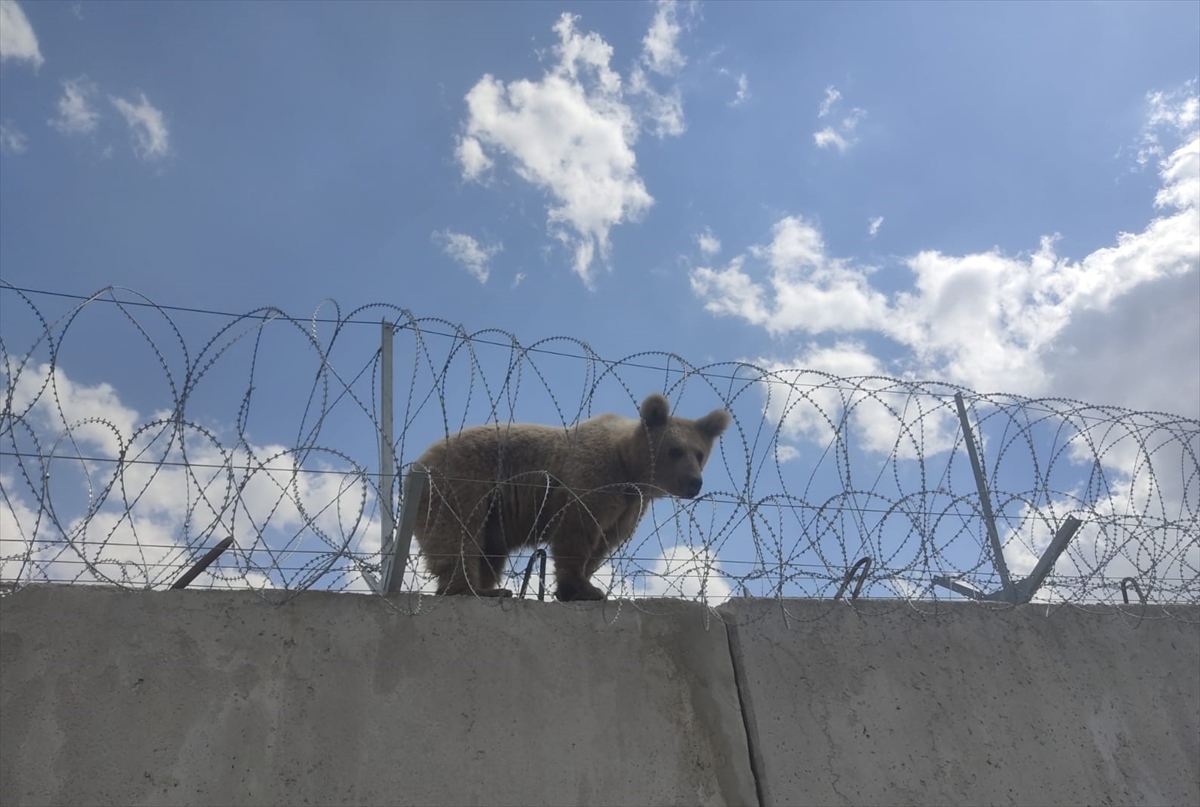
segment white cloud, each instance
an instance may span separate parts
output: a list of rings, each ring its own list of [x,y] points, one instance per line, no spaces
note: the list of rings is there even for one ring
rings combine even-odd
[[[887,314],[887,301],[883,294],[871,288],[865,270],[826,255],[823,241],[817,228],[799,216],[789,216],[777,222],[770,245],[750,247],[749,254],[767,265],[766,283],[756,281],[745,269],[745,256],[735,256],[725,269],[697,268],[691,274],[691,288],[705,303],[705,308],[714,314],[738,316],[779,336],[797,330],[815,333],[860,330],[878,328]]]
[[[775,446],[775,456],[777,463],[781,464],[796,459],[800,457],[800,453],[799,449],[792,445],[779,443],[777,442]]]
[[[515,289],[525,280],[527,276],[525,272],[519,272],[515,275],[510,288]]]
[[[0,63],[9,60],[28,62],[36,71],[45,61],[41,55],[38,41],[32,26],[24,12],[15,0],[0,0]]]
[[[631,72],[629,90],[632,95],[642,97],[644,101],[644,116],[654,125],[653,132],[660,139],[671,136],[678,136],[686,132],[686,123],[683,110],[681,92],[677,86],[664,95],[660,93],[652,87],[647,76],[640,67],[635,66]]]
[[[729,77],[735,81],[736,85],[736,90],[734,99],[729,102],[729,106],[734,107],[739,106],[751,97],[748,78],[744,71],[735,76],[729,69],[722,67],[717,69],[718,74]]]
[[[43,417],[41,425],[52,424],[61,428],[69,428],[77,441],[91,445],[101,456],[116,457],[133,434],[138,418],[137,412],[122,405],[113,387],[105,382],[95,385],[77,385],[58,367],[52,373],[49,364],[27,365],[17,374],[11,366],[0,367],[6,380],[6,391],[12,395],[10,409],[17,418],[34,409]]]
[[[1105,307],[1083,311],[1073,316],[1046,351],[1043,363],[1050,380],[1046,393],[1083,401],[1099,401],[1132,409],[1171,412],[1200,420],[1200,374],[1194,370],[1200,366],[1200,326],[1195,313],[1200,310],[1200,271],[1140,284]]]
[[[643,130],[661,139],[683,135],[687,127],[680,85],[662,82],[677,75],[687,63],[678,43],[685,24],[680,20],[681,8],[674,0],[660,1],[642,47],[625,81],[612,66],[613,48],[597,34],[577,30],[578,16],[564,13],[553,27],[559,39],[551,50],[537,53],[549,66],[539,80],[523,79],[507,83],[487,74],[465,95],[467,115],[454,152],[464,181],[480,181],[503,158],[521,178],[548,194],[548,227],[550,235],[573,254],[573,269],[590,289],[594,285],[596,257],[608,262],[612,227],[639,220],[655,202],[638,173],[634,145]],[[690,4],[682,8],[691,16],[695,8]]]
[[[731,103],[732,106],[739,106],[751,97],[747,75],[743,72],[736,77],[737,88],[734,100]]]
[[[115,389],[107,384],[88,385],[71,380],[60,368],[28,364],[13,378],[14,365],[3,368],[12,413],[59,457],[53,485],[36,472],[31,479],[44,486],[27,501],[20,495],[22,482],[10,471],[0,476],[0,527],[5,543],[0,573],[3,579],[113,581],[139,586],[165,586],[179,575],[194,555],[188,546],[208,545],[230,533],[238,537],[237,545],[221,559],[230,563],[207,573],[195,584],[261,588],[275,585],[267,575],[271,572],[294,587],[312,580],[318,553],[351,551],[361,558],[379,552],[379,521],[366,516],[374,501],[368,475],[313,458],[311,450],[301,467],[296,450],[244,443],[229,451],[185,425],[177,429],[170,412],[157,412],[147,418],[122,403]],[[350,576],[357,575],[353,562],[344,558]],[[87,458],[69,462],[71,454]]]
[[[702,253],[710,256],[719,253],[721,249],[721,241],[706,227],[704,231],[696,236],[697,243]]]
[[[692,288],[713,314],[739,317],[776,335],[874,332],[906,348],[907,367],[914,373],[960,383],[979,390],[1044,394],[1050,381],[1045,360],[1071,321],[1089,311],[1107,312],[1114,302],[1142,284],[1196,273],[1200,262],[1200,184],[1196,166],[1200,165],[1200,137],[1194,134],[1160,163],[1163,184],[1155,202],[1162,212],[1139,233],[1121,233],[1113,246],[1099,249],[1077,262],[1056,255],[1056,236],[1045,236],[1034,253],[1010,256],[996,249],[983,253],[955,256],[927,249],[905,261],[914,278],[913,288],[886,295],[869,284],[871,270],[828,255],[817,229],[797,216],[778,221],[770,246],[749,248],[747,252],[766,267],[749,272],[745,254],[734,257],[725,269],[698,268],[691,273]]]
[[[1185,480],[1178,474],[1153,475],[1148,469],[1185,468],[1193,464],[1200,442],[1156,441],[1148,454],[1143,445],[1133,449],[1129,424],[1118,422],[1088,435],[1099,443],[1089,446],[1079,437],[1072,444],[1073,453],[1083,455],[1088,466],[1098,458],[1109,470],[1105,477],[1105,494],[1095,498],[1079,488],[1064,492],[1037,509],[1026,504],[1010,522],[1011,526],[1002,535],[1006,560],[1014,575],[1027,576],[1049,544],[1055,528],[1038,514],[1076,511],[1083,522],[1063,556],[1056,562],[1053,573],[1061,582],[1040,591],[1035,601],[1077,601],[1084,596],[1100,596],[1094,576],[1099,569],[1110,585],[1127,576],[1140,581],[1143,593],[1158,601],[1179,596],[1171,587],[1195,587],[1196,572],[1200,565],[1200,542],[1186,525],[1195,521],[1195,479]],[[1124,462],[1110,463],[1109,456],[1114,448],[1126,457]],[[1133,533],[1128,525],[1139,525]]]
[[[814,133],[814,142],[820,148],[826,148],[830,146],[836,147],[839,152],[845,152],[849,147],[850,143],[844,137],[839,134],[831,127],[827,127]]]
[[[468,181],[478,181],[480,177],[493,167],[493,160],[485,154],[479,141],[473,137],[459,137],[455,153],[456,157],[461,166],[464,179]]]
[[[858,124],[866,115],[866,109],[854,108],[837,124],[828,125],[813,134],[814,142],[817,147],[823,149],[834,147],[842,154],[857,142],[853,134]],[[841,93],[832,86],[825,89],[825,96],[818,109],[818,119],[829,116],[842,98]]]
[[[874,238],[877,234],[884,220],[882,216],[872,218],[869,222],[869,237]]]
[[[442,251],[469,271],[481,284],[487,281],[490,272],[489,261],[504,248],[501,244],[481,245],[471,235],[444,230],[432,232],[431,238],[442,247]]]
[[[3,151],[15,154],[23,154],[27,149],[27,136],[9,123],[0,124],[0,151]]]
[[[1143,166],[1153,159],[1160,159],[1166,154],[1160,140],[1164,135],[1178,136],[1195,129],[1200,119],[1200,97],[1197,93],[1197,79],[1192,79],[1176,90],[1170,92],[1152,91],[1147,93],[1146,100],[1148,109],[1137,157],[1138,163]]]
[[[111,97],[111,102],[123,116],[131,131],[134,152],[141,160],[155,160],[166,156],[169,150],[169,134],[162,112],[151,104],[144,93],[139,93],[139,100],[135,103],[121,98]]]
[[[547,214],[552,235],[575,253],[573,269],[590,288],[593,282],[593,260],[597,249],[606,257],[611,227],[640,217],[654,203],[637,171],[633,145],[638,134],[637,120],[623,99],[621,78],[610,66],[612,48],[595,33],[582,34],[575,29],[576,17],[565,13],[553,27],[560,40],[553,50],[555,61],[539,81],[519,80],[506,84],[487,74],[465,95],[468,111],[463,137],[475,139],[485,157],[488,151],[508,155],[518,176],[546,192],[554,201]],[[475,178],[482,163],[477,154],[466,161],[459,155],[465,179]]]
[[[953,446],[959,424],[950,409],[941,404],[895,388],[886,367],[858,341],[840,340],[828,348],[812,343],[787,363],[760,359],[756,364],[769,372],[764,383],[764,417],[779,428],[779,436],[792,440],[806,439],[820,446],[828,446],[836,435],[835,428],[849,415],[851,430],[842,434],[843,439],[855,435],[864,450],[901,459],[911,459],[948,450]],[[842,378],[855,378],[854,384],[843,383]],[[786,443],[779,447],[796,450]],[[794,455],[780,456],[782,462]]]
[[[842,404],[840,387],[828,384],[829,380],[822,372],[844,377],[884,375],[884,371],[878,359],[866,352],[862,345],[851,341],[842,341],[829,348],[812,345],[793,360],[785,363],[760,359],[756,364],[768,372],[764,384],[764,415],[769,422],[778,425],[781,435],[790,439],[807,438],[819,444],[825,444],[832,438]]]
[[[765,302],[763,288],[752,280],[742,269],[746,258],[740,255],[732,259],[726,269],[697,268],[691,272],[690,283],[693,293],[705,300],[705,309],[715,314],[737,316],[754,325],[761,325],[770,329],[771,312]]]
[[[48,121],[52,127],[65,134],[81,134],[91,132],[97,127],[100,115],[92,102],[98,92],[97,86],[83,74],[77,78],[62,81],[63,93],[57,103],[58,116]]]
[[[724,579],[716,555],[706,547],[696,548],[685,545],[676,545],[665,549],[650,571],[647,595],[681,597],[687,599],[701,599],[710,605],[719,605],[729,598],[732,592],[728,582]]]
[[[0,473],[0,580],[24,580],[29,572],[25,548],[31,545],[33,529],[38,520],[38,513],[30,507],[17,494],[19,484],[16,478],[10,474]]]
[[[678,39],[682,29],[677,18],[677,5],[675,0],[658,0],[657,9],[650,27],[643,40],[643,59],[649,69],[662,75],[674,75],[686,64],[686,60],[678,48]]]
[[[825,89],[825,96],[820,105],[818,113],[818,119],[827,116],[834,105],[841,99],[841,93],[831,85]]]
[[[649,559],[639,561],[619,557],[601,566],[593,576],[593,583],[612,596],[623,598],[648,597],[668,597],[699,600],[713,607],[724,602],[731,596],[732,591],[715,553],[708,548],[679,544],[665,548],[649,567],[640,566]]]
[[[1156,194],[1155,203],[1156,208],[1173,208],[1183,210],[1200,207],[1200,136],[1193,135],[1191,142],[1173,152],[1163,163],[1161,167],[1163,185]]]

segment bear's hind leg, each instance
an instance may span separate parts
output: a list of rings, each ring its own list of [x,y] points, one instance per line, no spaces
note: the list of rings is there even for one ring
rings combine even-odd
[[[484,527],[484,554],[480,559],[480,586],[476,592],[479,596],[500,597],[512,596],[511,589],[497,588],[497,584],[503,576],[509,553],[504,537],[499,512],[493,512],[489,517]]]
[[[455,542],[443,541],[442,545],[451,546],[457,544],[456,551],[426,556],[429,570],[439,581],[435,592],[439,595],[461,595],[479,593],[482,585],[484,558],[476,541],[464,536]]]
[[[465,553],[463,555],[446,558],[440,558],[430,562],[430,571],[438,578],[438,584],[436,590],[436,595],[458,595],[471,593],[479,587],[479,579],[478,558]]]

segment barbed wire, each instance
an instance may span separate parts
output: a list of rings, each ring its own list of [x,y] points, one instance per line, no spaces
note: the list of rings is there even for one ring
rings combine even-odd
[[[608,360],[581,340],[563,335],[526,344],[498,329],[471,330],[383,303],[299,319],[271,307],[238,314],[158,304],[136,292],[110,287],[86,297],[21,288],[0,281],[0,368],[5,380],[0,436],[0,578],[5,592],[36,582],[115,585],[135,589],[169,588],[217,542],[232,537],[232,545],[190,583],[191,587],[248,588],[275,603],[311,588],[370,593],[385,564],[381,499],[401,503],[400,480],[424,447],[469,425],[538,422],[567,428],[606,410],[633,417],[647,392],[662,391],[685,418],[723,406],[733,417],[705,470],[705,492],[694,500],[659,499],[649,507],[636,534],[598,570],[593,580],[613,598],[640,608],[663,597],[718,604],[732,597],[889,597],[920,607],[966,596],[1005,608],[1044,556],[1055,561],[1033,601],[1081,606],[1125,603],[1133,586],[1136,603],[1200,604],[1200,420],[1058,398],[975,392],[953,384],[726,362],[696,365],[673,353],[647,351]],[[395,343],[395,439],[386,449],[398,474],[389,482],[381,461],[381,323],[387,320]],[[961,396],[982,460],[996,538],[992,539],[959,417],[955,395]],[[416,542],[400,588],[430,594],[435,587]],[[526,548],[507,561],[503,577],[516,589],[534,558]],[[1081,525],[1059,556],[1055,534],[1074,518]],[[437,607],[438,598],[388,599],[407,609]],[[65,308],[47,316],[34,297]]]

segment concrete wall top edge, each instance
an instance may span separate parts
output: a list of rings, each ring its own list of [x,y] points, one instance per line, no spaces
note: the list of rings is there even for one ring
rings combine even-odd
[[[561,603],[550,599],[544,602],[531,598],[479,599],[484,606],[503,610],[548,608],[578,612],[601,612],[607,622],[620,617],[623,612],[677,616],[692,613],[707,623],[749,624],[777,617],[782,624],[801,623],[853,613],[867,618],[887,615],[925,619],[947,618],[968,614],[1011,614],[1027,619],[1042,617],[1051,619],[1060,614],[1080,614],[1100,618],[1125,620],[1134,625],[1163,619],[1200,628],[1200,604],[1177,604],[1033,603],[1020,605],[986,602],[866,598],[855,601],[807,598],[733,598],[717,606],[675,598],[612,599],[602,602]],[[0,602],[47,596],[85,598],[107,594],[132,597],[169,598],[193,602],[205,599],[233,604],[260,601],[265,605],[308,604],[339,601],[361,603],[379,599],[384,606],[415,616],[449,605],[448,599],[426,594],[397,594],[384,599],[370,593],[315,591],[302,592],[198,589],[184,590],[131,590],[116,586],[37,583],[0,595]]]

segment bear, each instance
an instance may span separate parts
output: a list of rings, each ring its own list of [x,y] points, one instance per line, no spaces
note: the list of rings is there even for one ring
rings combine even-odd
[[[604,600],[605,594],[590,579],[611,553],[630,539],[652,500],[669,496],[691,499],[699,495],[703,484],[702,473],[717,440],[730,424],[730,412],[719,408],[696,420],[673,415],[666,396],[653,392],[642,401],[637,419],[610,413],[597,415],[568,428],[525,423],[473,426],[432,443],[414,464],[429,473],[429,482],[419,499],[415,536],[440,595],[511,596],[510,590],[496,587],[511,551],[546,544],[554,561],[557,600]]]

